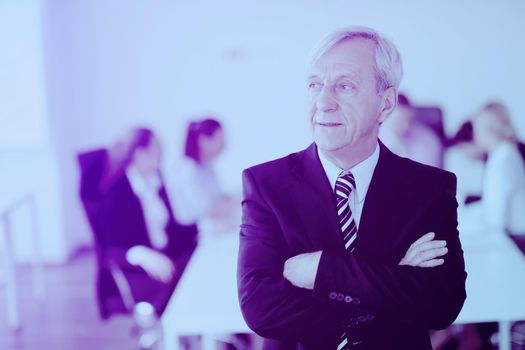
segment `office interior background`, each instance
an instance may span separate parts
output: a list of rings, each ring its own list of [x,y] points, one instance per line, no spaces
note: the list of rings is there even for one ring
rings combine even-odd
[[[0,226],[0,235],[10,234],[0,251],[11,256],[16,274],[19,330],[11,330],[8,320],[7,288],[0,289],[0,349],[131,348],[136,345],[129,330],[132,324],[125,318],[107,321],[98,320],[95,297],[93,236],[79,197],[78,153],[110,145],[128,129],[138,126],[150,127],[158,136],[164,150],[163,167],[171,168],[182,155],[187,122],[202,115],[213,115],[224,124],[226,148],[216,165],[221,184],[231,193],[241,193],[241,169],[303,149],[311,142],[305,81],[308,53],[317,40],[330,30],[350,24],[367,25],[384,33],[399,47],[405,70],[401,88],[415,105],[440,107],[446,135],[451,135],[487,102],[496,100],[506,104],[520,140],[525,139],[525,105],[523,97],[525,50],[525,3],[517,0],[485,1],[342,1],[258,1],[153,1],[119,0],[112,1],[0,0],[0,218],[10,224]],[[89,267],[70,279],[59,276],[80,259]],[[35,267],[41,274],[32,279]],[[7,273],[0,271],[3,283]]]

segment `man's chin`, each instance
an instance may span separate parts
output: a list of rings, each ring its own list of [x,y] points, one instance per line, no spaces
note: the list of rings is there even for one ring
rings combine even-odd
[[[335,152],[339,150],[344,147],[340,143],[332,142],[325,140],[314,140],[319,150],[320,150],[326,153],[330,153]]]

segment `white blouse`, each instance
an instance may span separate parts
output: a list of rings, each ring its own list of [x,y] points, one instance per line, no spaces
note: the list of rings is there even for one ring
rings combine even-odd
[[[485,215],[490,224],[503,228],[509,229],[512,233],[525,235],[525,164],[515,144],[504,142],[489,154],[484,173],[482,200]]]
[[[185,157],[173,168],[167,181],[169,187],[170,195],[176,219],[183,224],[193,224],[204,218],[213,204],[223,193],[214,169],[211,163],[199,164],[191,158]]]

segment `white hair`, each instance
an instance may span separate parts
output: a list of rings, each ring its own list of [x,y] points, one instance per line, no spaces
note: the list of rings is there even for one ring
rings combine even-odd
[[[395,45],[383,35],[373,29],[362,26],[350,26],[328,33],[324,38],[319,41],[312,51],[309,57],[309,63],[313,64],[323,55],[332,48],[338,44],[353,38],[360,38],[370,40],[375,43],[375,67],[378,92],[382,92],[391,87],[398,89],[403,75],[403,70],[401,57]]]

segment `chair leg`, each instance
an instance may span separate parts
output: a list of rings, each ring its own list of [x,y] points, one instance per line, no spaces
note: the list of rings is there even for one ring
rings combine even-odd
[[[2,241],[0,245],[4,248],[4,254],[2,254],[4,258],[3,264],[5,269],[5,281],[6,299],[7,321],[8,327],[13,331],[19,331],[21,326],[20,324],[17,295],[14,260],[12,254],[10,238],[10,224],[8,215],[2,216],[4,225],[4,231],[0,238]]]

